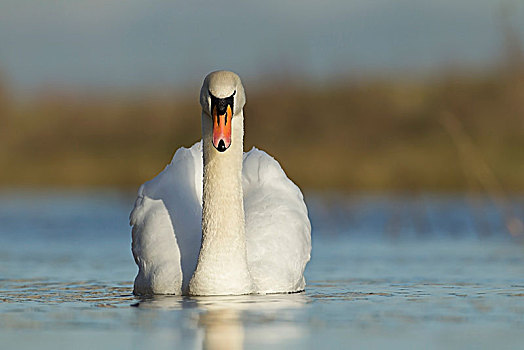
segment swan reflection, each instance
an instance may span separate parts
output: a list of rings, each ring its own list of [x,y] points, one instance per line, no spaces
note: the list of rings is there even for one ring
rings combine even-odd
[[[270,344],[280,343],[302,336],[303,332],[300,322],[289,322],[290,317],[294,317],[300,309],[308,303],[308,297],[303,293],[293,294],[227,296],[188,297],[170,296],[157,296],[143,299],[132,306],[148,309],[177,310],[192,313],[193,322],[192,327],[196,331],[194,336],[199,348],[208,349],[243,349],[245,345],[252,342]]]

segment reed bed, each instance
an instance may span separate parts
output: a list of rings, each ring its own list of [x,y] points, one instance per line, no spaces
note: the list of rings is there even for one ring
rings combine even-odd
[[[276,157],[290,177],[303,187],[314,190],[373,191],[487,191],[510,193],[524,193],[524,75],[522,69],[500,70],[467,75],[452,71],[437,78],[409,81],[398,79],[354,79],[347,77],[322,85],[298,82],[260,86],[247,85],[248,102],[245,108],[245,150],[255,145]],[[10,98],[8,84],[2,84],[0,93],[0,186],[44,186],[77,187],[103,186],[133,188],[157,174],[167,164],[178,147],[191,145],[200,138],[200,110],[197,84],[188,93],[169,88],[128,92],[109,90],[81,92],[70,89],[45,89],[30,98]]]

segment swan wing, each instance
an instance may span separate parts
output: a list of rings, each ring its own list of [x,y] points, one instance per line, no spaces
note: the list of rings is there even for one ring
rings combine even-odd
[[[178,149],[169,165],[157,176],[140,187],[134,208],[130,215],[130,223],[132,227],[132,250],[135,261],[140,269],[135,279],[134,294],[181,294],[186,288],[196,266],[201,237],[202,159],[201,141],[189,148],[182,148]]]
[[[311,246],[311,227],[305,203],[300,189],[288,178],[278,162],[262,150],[254,149],[244,154],[243,167],[243,183],[248,262],[251,274],[259,293],[291,292],[303,290],[305,286],[305,280],[303,274],[306,265],[310,258]]]

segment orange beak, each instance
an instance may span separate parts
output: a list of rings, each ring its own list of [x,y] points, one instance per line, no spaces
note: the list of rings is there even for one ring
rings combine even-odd
[[[232,117],[232,111],[230,105],[228,105],[225,113],[220,116],[217,112],[217,106],[213,107],[212,115],[213,127],[213,145],[219,152],[223,152],[229,148],[231,144]]]

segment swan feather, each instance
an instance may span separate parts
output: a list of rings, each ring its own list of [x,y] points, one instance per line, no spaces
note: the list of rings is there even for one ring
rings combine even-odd
[[[183,147],[177,150],[170,164],[157,176],[140,187],[130,218],[132,229],[132,252],[139,269],[135,282],[135,294],[183,294],[187,292],[188,285],[196,266],[201,243],[202,199],[202,145],[201,140],[188,149]],[[311,227],[301,190],[287,176],[277,161],[263,151],[254,148],[244,154],[242,171],[248,266],[258,294],[301,291],[306,286],[303,274],[306,265],[310,258],[311,244]]]

